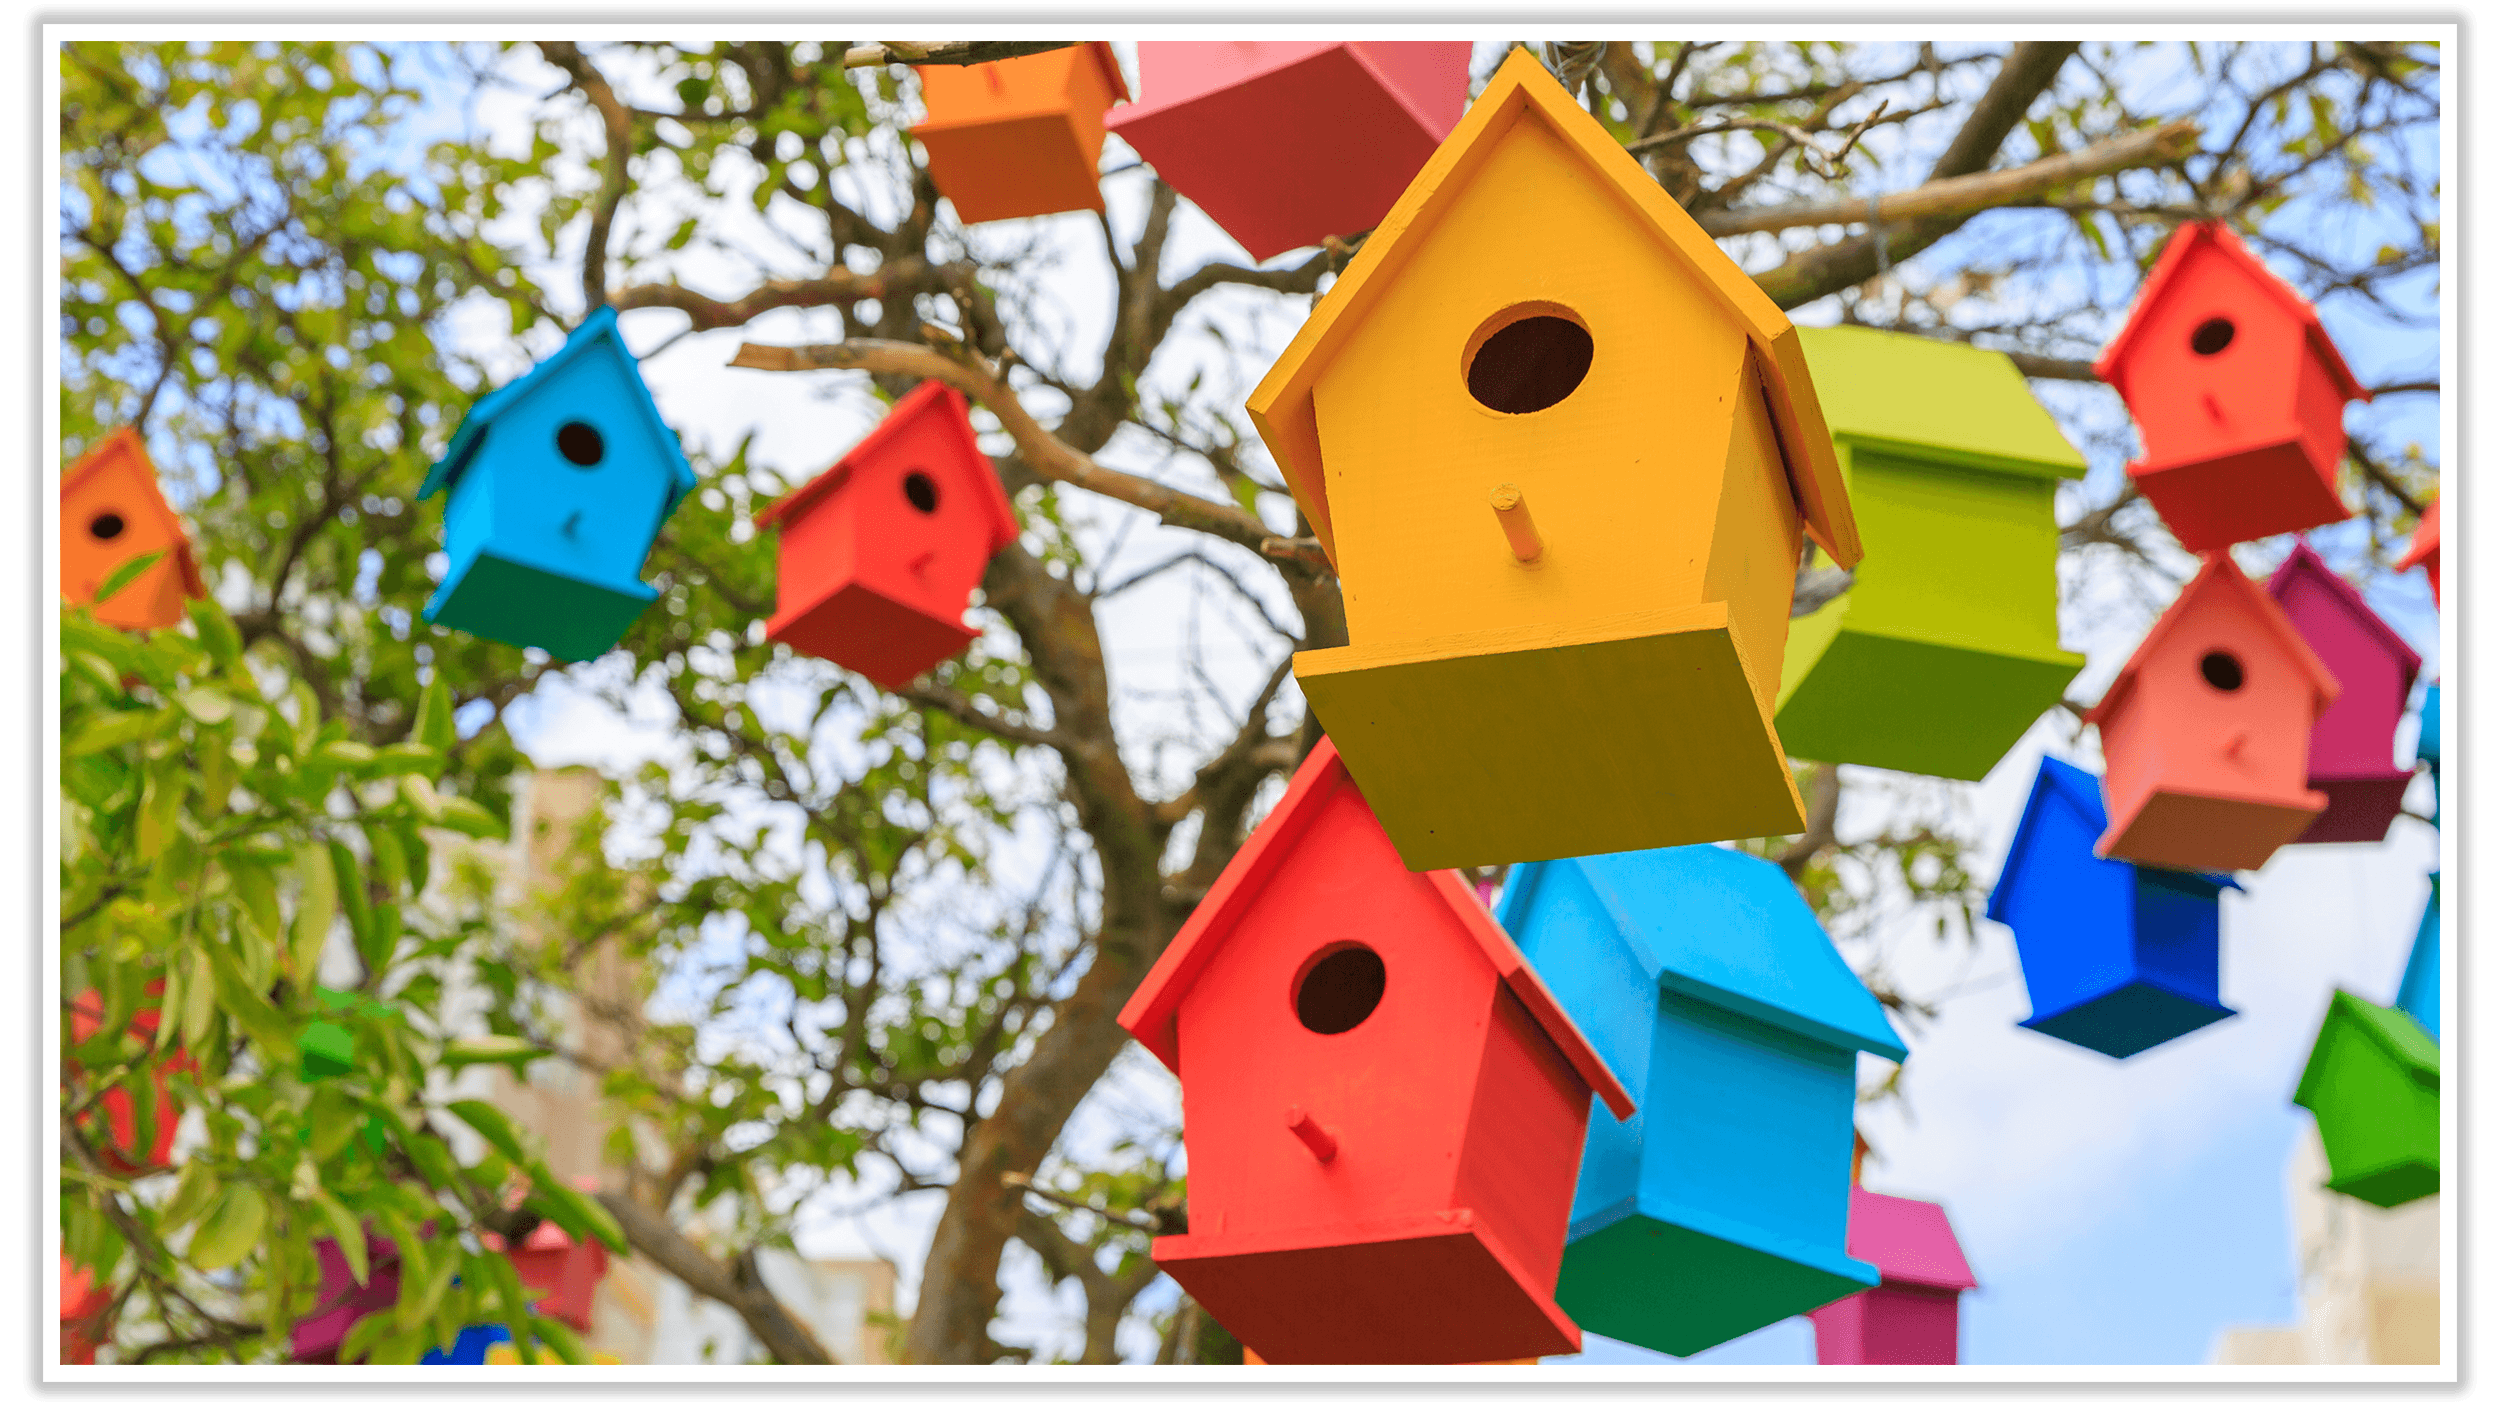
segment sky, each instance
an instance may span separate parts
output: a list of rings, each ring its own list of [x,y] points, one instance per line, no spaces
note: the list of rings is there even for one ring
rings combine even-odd
[[[2401,819],[2385,845],[2289,847],[2224,901],[2223,1001],[2240,1015],[2121,1063],[2017,1027],[2028,1011],[2006,929],[1982,923],[1973,947],[1896,940],[1888,948],[1909,989],[1957,988],[1941,1019],[1912,1037],[1906,1101],[1864,1115],[1880,1156],[1866,1168],[1868,1189],[1944,1203],[1982,1286],[1964,1301],[1963,1358],[1974,1363],[2192,1363],[2206,1360],[2218,1331],[2237,1324],[2290,1323],[2297,1311],[2284,1166],[2305,1115],[2287,1100],[2332,987],[2390,1000],[2438,854],[2432,830]],[[663,413],[692,447],[720,457],[751,433],[754,459],[800,478],[829,463],[872,425],[878,408],[856,375],[778,376],[725,366],[739,341],[794,342],[838,336],[824,315],[777,312],[743,329],[676,340],[678,314],[628,313],[622,325],[643,366]],[[1168,700],[1190,686],[1188,630],[1219,589],[1181,573],[1105,606],[1104,633],[1134,762],[1148,761],[1133,739],[1188,730]],[[613,718],[578,692],[553,684],[510,718],[515,734],[541,765],[584,763],[620,770],[665,748],[651,721]],[[1074,215],[973,232],[984,243],[1037,239],[1065,268],[1038,316],[1063,328],[1055,343],[1092,348],[1102,339],[1100,240],[1090,216]],[[1990,874],[2044,752],[2099,770],[2097,754],[2051,718],[2041,722],[1987,779],[1955,797]],[[937,1205],[928,1198],[859,1215],[808,1214],[800,1248],[812,1254],[878,1253],[903,1263],[906,1294]],[[2151,618],[2141,602],[2069,609],[2066,644],[2091,658],[2072,696],[2096,697]],[[2329,303],[2325,320],[2365,383],[2436,366],[2436,347]],[[1101,1145],[1129,1109],[1174,1108],[1172,1081],[1134,1050],[1070,1129],[1070,1146]],[[1211,309],[1233,349],[1230,371],[1245,392],[1293,330],[1293,316],[1239,296]],[[1220,689],[1240,699],[1266,674],[1280,647],[1235,606],[1234,633],[1207,637],[1207,663]],[[2370,598],[2438,672],[2437,620],[2420,574],[2378,582]],[[1811,1329],[1793,1319],[1688,1360],[1781,1365],[1812,1361]],[[1005,1338],[1073,1343],[1028,1264],[1013,1263]],[[1244,255],[1213,225],[1184,205],[1166,269]],[[2117,408],[2108,391],[2058,385],[2042,396],[2075,427],[2106,429]],[[525,136],[526,91],[488,95],[474,119],[504,142]],[[1128,534],[1107,579],[1152,563],[1189,540],[1150,528]],[[1203,334],[1181,334],[1155,375],[1226,363]],[[1142,216],[1143,180],[1113,175],[1105,184],[1114,223],[1131,232]],[[2436,400],[2426,397],[2368,412],[2400,416],[2437,457]],[[1671,1363],[1675,1360],[1591,1337],[1582,1361]],[[692,260],[684,280],[718,293],[749,274]],[[2120,471],[2121,454],[2097,450],[2084,493],[2099,501]],[[1125,467],[1154,467],[1137,443],[1121,439],[1103,457]],[[2349,531],[2317,534],[2330,559],[2345,559]],[[2178,80],[2156,57],[2143,63],[2147,87]],[[1031,877],[1014,853],[1001,856],[1002,884]],[[2253,572],[2281,555],[2274,543],[2241,554]],[[546,91],[548,70],[522,60],[514,70]],[[438,108],[425,129],[455,131],[459,114]],[[1832,321],[1830,303],[1799,310],[1800,323]],[[461,333],[481,347],[501,335],[484,324]],[[1992,237],[1985,216],[1962,235],[1965,245]],[[1104,167],[1127,164],[1115,137]],[[1481,45],[1478,72],[1499,54]],[[514,350],[501,375],[527,364]]]

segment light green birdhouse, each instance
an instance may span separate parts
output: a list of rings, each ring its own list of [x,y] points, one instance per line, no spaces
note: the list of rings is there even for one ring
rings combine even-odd
[[[2326,1188],[2386,1208],[2438,1193],[2440,1185],[2439,1107],[2440,1093],[2439,1047],[2409,1013],[2368,1002],[2339,989],[2333,995],[2292,1102],[2313,1112],[2331,1173]]]
[[[1776,730],[1791,757],[1853,763],[1957,779],[1979,780],[2061,694],[2085,660],[2059,648],[2054,491],[2059,480],[2081,477],[2087,468],[2006,355],[1960,344],[1863,328],[1798,328],[1804,353],[1833,435],[1866,550],[1850,590],[1790,626],[1776,714]]]

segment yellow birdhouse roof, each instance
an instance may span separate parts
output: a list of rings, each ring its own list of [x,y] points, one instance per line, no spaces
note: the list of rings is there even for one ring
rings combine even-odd
[[[1314,392],[1332,359],[1348,344],[1381,294],[1397,282],[1416,249],[1429,242],[1441,217],[1486,164],[1487,157],[1531,120],[1543,124],[1589,180],[1609,188],[1654,240],[1657,250],[1695,275],[1730,322],[1742,330],[1755,355],[1787,474],[1806,533],[1840,566],[1855,566],[1863,553],[1834,449],[1794,326],[1771,300],[1523,47],[1513,52],[1374,232],[1248,400],[1247,408],[1326,552],[1336,559]],[[1554,247],[1516,249],[1520,261],[1568,257],[1571,230],[1557,230]]]

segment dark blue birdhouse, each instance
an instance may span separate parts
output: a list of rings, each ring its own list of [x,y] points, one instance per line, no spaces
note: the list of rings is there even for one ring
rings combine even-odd
[[[2440,997],[2441,965],[2439,949],[2441,899],[2441,875],[2435,870],[2430,876],[2431,889],[2400,984],[2395,1006],[2413,1017],[2436,1042],[2440,1037]]]
[[[1556,1300],[1585,1330],[1684,1356],[1877,1284],[1878,1270],[1846,1253],[1858,1051],[1901,1061],[1906,1056],[1880,1005],[1844,962],[1787,876],[1776,865],[1729,849],[1698,845],[1523,864],[1513,869],[1497,917],[1575,1024],[1629,1089],[1647,1092],[1630,1120],[1590,1119]]]
[[[2100,785],[2092,775],[2055,758],[2044,758],[1988,905],[1987,917],[2012,928],[2033,1012],[2024,1027],[2122,1059],[2237,1013],[2219,1003],[2219,891],[2240,886],[2227,876],[2154,868],[2098,857],[2093,846],[2108,824]]]
[[[547,361],[475,403],[420,491],[420,499],[448,489],[444,531],[449,570],[423,612],[427,621],[506,643],[538,647],[567,662],[591,658],[610,649],[657,594],[639,575],[660,526],[696,483],[674,434],[662,420],[608,307],[595,310]]]

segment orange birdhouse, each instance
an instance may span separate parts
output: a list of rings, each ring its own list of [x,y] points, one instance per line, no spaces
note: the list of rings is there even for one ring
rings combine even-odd
[[[162,494],[156,470],[135,427],[123,427],[103,437],[66,472],[61,483],[61,592],[65,602],[92,605],[98,622],[125,629],[169,628],[183,620],[185,598],[204,598],[205,586],[185,528]],[[148,552],[164,555],[102,603],[96,601],[97,593],[118,568]]]
[[[989,560],[1017,537],[1016,519],[989,460],[979,451],[962,394],[932,379],[903,397],[880,424],[823,474],[758,514],[755,523],[779,529],[778,600],[767,637],[851,669],[895,691],[969,644],[979,632],[962,624],[963,611]]]
[[[2219,551],[2207,554],[2199,571],[2154,625],[2086,721],[2099,726],[2108,771],[2103,786],[2111,821],[2095,852],[2106,858],[2166,868],[2208,871],[2253,870],[2310,826],[2329,800],[2308,786],[2310,738],[2320,716],[2339,694],[2339,684],[2272,598]]]
[[[2401,572],[2420,566],[2426,569],[2436,608],[2441,605],[2441,577],[2440,556],[2441,536],[2439,500],[2435,498],[2425,506],[2408,549],[2395,563],[2395,569]]]
[[[928,153],[930,177],[966,224],[1080,210],[1104,210],[1097,171],[1108,108],[1130,96],[1110,45],[1100,41],[977,65],[935,65],[916,68],[927,118],[910,131]]]
[[[1466,1363],[1576,1351],[1581,1335],[1553,1298],[1593,1090],[1618,1120],[1633,1116],[1632,1099],[1456,873],[1409,874],[1331,745],[1323,740],[1120,1013],[1120,1024],[1181,1078],[1189,1175],[1189,1233],[1155,1240],[1153,1259],[1258,1356],[1275,1363]]]
[[[1516,50],[1412,183],[1250,398],[1248,409],[1342,581],[1349,645],[1296,654],[1299,683],[1411,870],[1568,857],[1800,831],[1804,813],[1773,723],[1795,576],[1806,536],[1844,567],[1860,558],[1857,527],[1795,327],[1642,168],[1525,50]]]
[[[2181,225],[2160,254],[2121,330],[2095,365],[2095,372],[2119,390],[2142,436],[2144,454],[2127,472],[2183,545],[2199,553],[2244,541],[2345,520],[2349,515],[2336,486],[2346,441],[2342,418],[2346,401],[2371,398],[2346,365],[2310,305],[2254,257],[2227,227],[2215,221]]]

